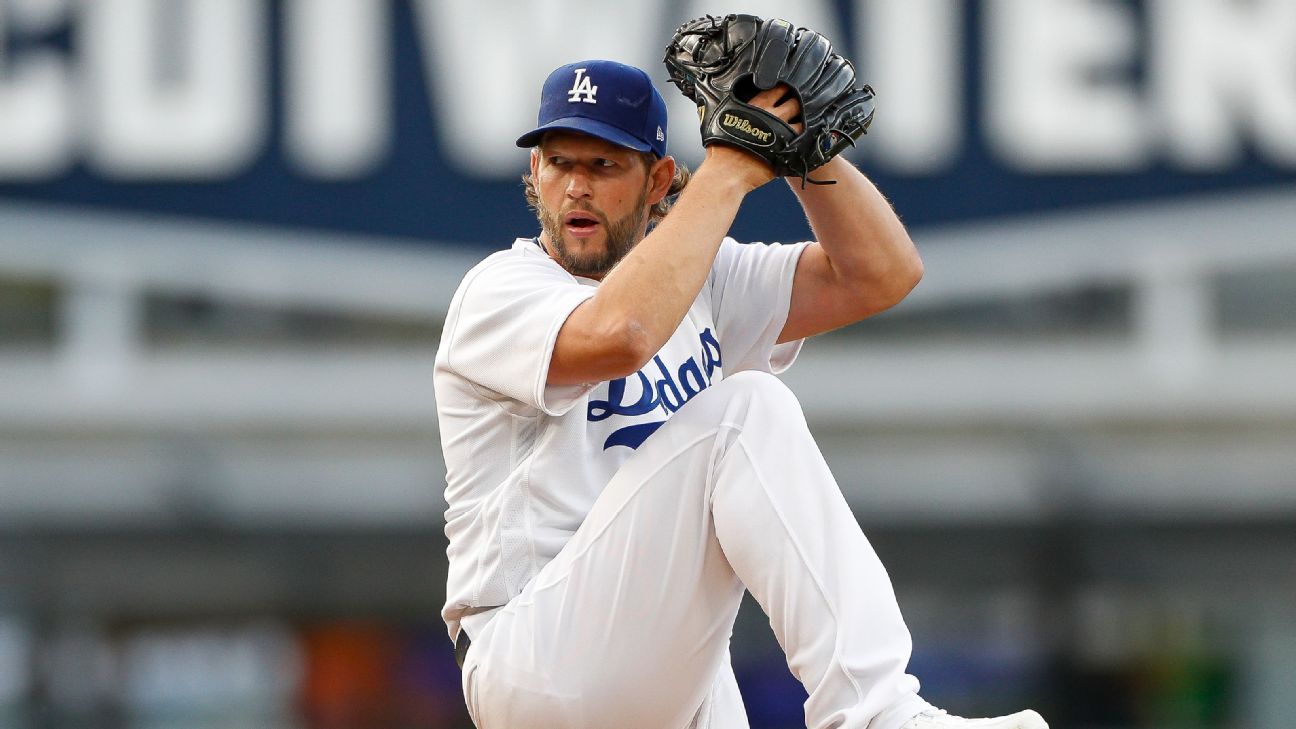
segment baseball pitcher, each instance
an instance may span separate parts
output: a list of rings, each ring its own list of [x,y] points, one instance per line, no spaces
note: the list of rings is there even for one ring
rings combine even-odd
[[[435,386],[447,476],[448,595],[443,614],[462,666],[465,697],[472,719],[482,728],[662,729],[747,727],[729,658],[729,639],[744,590],[750,591],[768,616],[792,672],[807,689],[806,726],[881,729],[1047,729],[1033,710],[994,719],[961,719],[931,707],[906,669],[912,644],[886,571],[864,536],[811,436],[796,397],[774,375],[792,365],[805,338],[861,320],[898,303],[923,273],[918,252],[885,198],[840,152],[861,138],[873,116],[873,93],[821,34],[780,21],[735,15],[694,20],[678,29],[665,57],[670,80],[699,105],[706,158],[691,175],[668,155],[666,104],[644,70],[592,59],[559,67],[542,86],[537,126],[516,141],[531,152],[525,191],[541,230],[488,257],[467,274],[452,300],[435,364]],[[727,236],[744,196],[779,175],[788,178],[816,240],[786,245],[740,244]]]

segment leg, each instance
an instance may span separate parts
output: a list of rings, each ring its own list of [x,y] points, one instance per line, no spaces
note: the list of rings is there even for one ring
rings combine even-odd
[[[794,673],[810,693],[806,708],[806,726],[893,729],[1048,729],[1043,719],[1032,710],[990,719],[963,719],[935,709],[917,696],[918,681],[904,672],[912,646],[886,571],[863,535],[808,430],[796,398],[773,377],[757,376],[749,386],[759,391],[761,408],[735,408],[731,400],[721,426],[735,429],[716,468],[712,507],[716,534],[734,570],[766,612]]]
[[[690,723],[687,729],[749,729],[745,707],[731,666],[726,655],[726,660],[717,673],[708,695]]]
[[[718,465],[713,506],[716,533],[733,568],[767,614],[792,671],[807,689],[806,726],[892,729],[929,706],[917,696],[918,681],[905,673],[912,645],[886,571],[858,525],[808,429],[796,397],[774,377],[754,375],[751,386],[759,393],[760,408],[747,410]]]
[[[893,729],[929,706],[916,696],[917,681],[904,673],[911,645],[886,574],[857,525],[807,429],[796,399],[774,377],[747,372],[729,378],[696,397],[640,448],[615,477],[567,546],[475,639],[466,664],[480,727],[683,727],[700,707],[726,654],[729,635],[744,585],[751,590],[768,615],[793,671],[808,689],[807,726]]]
[[[716,539],[709,507],[715,445],[716,424],[687,427],[680,412],[638,449],[609,484],[569,542],[506,607],[500,610],[474,640],[464,668],[469,700],[479,727],[497,729],[517,726],[682,729],[698,718],[698,728],[731,727],[713,713],[741,700],[718,677],[727,667],[728,642],[743,590]]]

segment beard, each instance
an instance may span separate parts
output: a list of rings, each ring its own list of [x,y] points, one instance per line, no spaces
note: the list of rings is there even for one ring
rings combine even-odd
[[[605,214],[591,206],[577,204],[553,214],[540,203],[537,213],[542,229],[547,236],[551,253],[564,269],[574,275],[590,278],[601,279],[637,245],[648,211],[645,206],[647,190],[640,194],[632,211],[616,221],[609,221]],[[579,252],[565,237],[563,217],[573,210],[580,210],[596,217],[605,232],[605,245],[601,251]]]

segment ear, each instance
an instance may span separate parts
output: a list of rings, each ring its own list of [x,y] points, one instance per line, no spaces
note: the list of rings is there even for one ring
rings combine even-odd
[[[533,147],[530,151],[530,172],[534,180],[537,176],[540,157],[540,152],[538,147]]]
[[[654,162],[649,171],[649,193],[646,198],[648,205],[654,205],[662,200],[669,192],[670,187],[675,175],[676,163],[672,156],[666,156]]]

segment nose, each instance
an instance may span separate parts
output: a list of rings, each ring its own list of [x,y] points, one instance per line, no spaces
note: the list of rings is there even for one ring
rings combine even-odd
[[[574,165],[568,176],[567,195],[569,198],[576,199],[588,198],[592,196],[592,190],[590,184],[589,173],[579,165]]]

